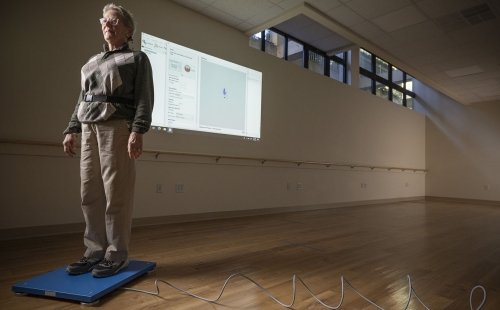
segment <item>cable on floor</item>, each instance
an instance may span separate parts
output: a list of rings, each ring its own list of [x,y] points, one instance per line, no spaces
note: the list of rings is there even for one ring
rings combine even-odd
[[[297,282],[299,282],[317,302],[327,309],[340,309],[344,300],[345,287],[348,286],[359,296],[372,305],[377,309],[384,310],[383,308],[365,296],[360,292],[347,280],[342,275],[340,279],[341,285],[341,293],[340,300],[337,305],[330,305],[324,302],[317,297],[303,280],[298,276],[294,274],[292,277],[292,297],[290,303],[282,302],[266,289],[253,279],[243,274],[237,273],[230,275],[225,281],[217,297],[211,299],[190,292],[178,287],[167,281],[159,279],[155,280],[154,284],[156,291],[148,291],[139,289],[124,287],[121,289],[143,293],[155,296],[160,296],[160,292],[159,283],[163,283],[180,292],[187,295],[200,300],[212,303],[216,303],[221,299],[228,284],[231,280],[237,277],[243,278],[254,284],[257,287],[276,303],[286,308],[290,308],[295,304],[296,296]],[[485,289],[482,285],[477,285],[470,291],[469,300],[470,310],[481,310],[485,303],[487,298],[487,294]],[[413,295],[425,309],[430,310],[418,296],[413,287],[411,277],[407,274],[408,286],[408,298],[405,305],[404,310],[408,309],[412,297]],[[479,289],[483,294],[483,298],[480,304],[475,309],[472,303],[474,292]]]

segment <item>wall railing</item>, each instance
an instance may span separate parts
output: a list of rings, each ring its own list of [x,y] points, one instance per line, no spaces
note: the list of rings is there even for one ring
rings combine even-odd
[[[182,156],[197,157],[213,159],[217,163],[224,159],[234,160],[255,161],[263,165],[267,163],[277,163],[292,164],[298,166],[302,166],[306,165],[311,166],[320,166],[328,168],[335,167],[340,167],[353,169],[360,168],[374,170],[400,171],[419,172],[427,172],[427,169],[406,167],[393,166],[371,165],[367,164],[347,163],[326,162],[320,161],[296,160],[273,158],[250,157],[205,153],[183,152],[168,151],[160,150],[146,149],[142,152],[154,155],[155,159],[159,159],[161,155]],[[62,144],[58,143],[38,141],[18,140],[0,139],[0,144],[23,145],[41,146],[60,147],[62,148]]]

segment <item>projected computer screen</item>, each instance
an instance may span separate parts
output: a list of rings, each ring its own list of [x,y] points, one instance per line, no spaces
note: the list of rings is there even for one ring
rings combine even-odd
[[[262,76],[261,72],[182,46],[142,32],[141,50],[148,55],[152,66],[155,92],[155,97],[151,128],[168,131],[175,129],[189,130],[238,136],[255,140],[260,139],[261,109]]]

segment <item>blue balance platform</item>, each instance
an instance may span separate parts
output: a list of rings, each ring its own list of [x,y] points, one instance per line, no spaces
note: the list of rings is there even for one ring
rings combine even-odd
[[[80,275],[70,275],[65,272],[66,267],[62,267],[54,270],[34,277],[13,285],[12,289],[15,293],[48,296],[63,299],[78,301],[82,303],[92,303],[97,302],[100,298],[142,275],[147,273],[155,269],[156,263],[152,262],[131,260],[127,268],[112,276],[104,278],[94,278],[91,273],[87,273]]]

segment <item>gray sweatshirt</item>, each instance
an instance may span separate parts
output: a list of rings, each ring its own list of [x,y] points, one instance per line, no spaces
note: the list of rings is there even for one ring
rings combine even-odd
[[[151,66],[147,55],[140,51],[132,51],[126,43],[120,48],[109,52],[105,44],[105,51],[93,56],[81,69],[81,91],[74,111],[64,134],[81,132],[81,123],[93,123],[100,122],[110,119],[124,119],[128,121],[130,130],[139,133],[144,133],[149,130],[151,122],[154,99],[153,79]],[[122,98],[129,101],[129,104],[112,102],[90,101],[85,101],[86,95],[102,95]]]

